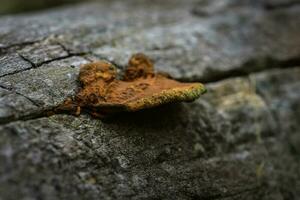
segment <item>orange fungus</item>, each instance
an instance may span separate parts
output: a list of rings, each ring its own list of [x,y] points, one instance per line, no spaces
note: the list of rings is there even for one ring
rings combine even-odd
[[[152,61],[146,56],[143,54],[139,53],[133,55],[130,59],[126,70],[125,71],[123,78],[119,79],[115,66],[105,61],[99,61],[83,65],[80,70],[79,77],[79,82],[81,83],[81,87],[74,98],[69,98],[58,108],[59,110],[70,111],[74,114],[79,115],[82,109],[97,117],[103,117],[114,113],[126,111],[135,111],[153,107],[172,102],[193,101],[206,91],[204,87],[201,83],[183,83],[172,79],[160,73],[155,73]]]

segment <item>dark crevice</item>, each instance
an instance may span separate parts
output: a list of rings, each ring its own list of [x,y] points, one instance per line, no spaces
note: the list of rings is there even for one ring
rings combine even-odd
[[[37,112],[39,113],[30,113],[30,114],[18,117],[14,116],[10,116],[2,118],[0,118],[0,125],[3,125],[19,121],[25,121],[29,120],[36,119],[44,117],[45,116],[40,114],[42,113]]]
[[[81,56],[85,59],[91,62],[94,61],[87,56],[93,56],[93,53],[90,51],[84,51],[75,53],[73,52],[60,42],[58,41],[54,42],[61,47],[69,56]]]
[[[31,68],[27,68],[19,70],[18,70],[8,73],[1,75],[0,78],[1,78],[12,75],[26,71],[30,70],[34,67],[29,67]]]
[[[3,54],[10,52],[10,51],[12,48],[14,52],[16,49],[20,49],[30,45],[36,44],[35,43],[43,41],[43,39],[40,40],[38,40],[25,42],[13,44],[8,46],[0,47],[0,55]]]
[[[74,54],[69,54],[65,56],[60,57],[46,61],[42,62],[38,64],[36,64],[31,61],[22,55],[20,53],[19,55],[23,60],[29,63],[33,67],[23,69],[21,70],[17,70],[13,72],[2,75],[0,77],[1,78],[11,75],[17,74],[26,71],[31,70],[31,69],[40,67],[45,64],[48,64],[52,62],[62,60],[73,57],[78,56],[80,56],[87,60],[89,59],[85,58],[85,56],[89,54],[86,53],[72,53]]]
[[[31,66],[31,67],[18,70],[8,73],[1,75],[0,78],[6,77],[7,76],[12,75],[26,71],[31,70],[31,69],[36,67],[36,65],[28,59],[26,58],[22,55],[18,53],[18,54],[24,61],[28,62]]]
[[[38,107],[40,107],[40,105],[36,102],[30,98],[23,94],[13,90],[13,89],[6,87],[2,85],[0,85],[0,88],[2,88],[6,90],[11,91],[17,94],[18,95],[19,95],[30,101],[32,104]]]
[[[277,3],[265,3],[264,6],[265,9],[268,10],[273,11],[271,10],[283,9],[292,7],[298,5],[300,5],[300,1],[298,0],[290,0],[292,1],[288,1]]]
[[[72,54],[69,54],[65,56],[59,57],[46,61],[40,63],[35,66],[38,67],[39,67],[45,64],[48,64],[55,61],[59,61],[65,59],[77,56],[84,56],[87,54],[85,53],[76,53]]]
[[[42,66],[42,65],[50,63],[54,61],[57,61],[72,57],[77,56],[81,56],[85,58],[87,60],[92,61],[89,59],[85,57],[91,53],[89,52],[87,52],[73,53],[63,45],[61,44],[62,43],[56,42],[59,46],[60,45],[63,50],[67,52],[67,55],[65,56],[58,57],[53,59],[36,64],[29,59],[24,56],[20,53],[17,54],[25,61],[28,62],[31,66],[31,67],[19,70],[1,75],[0,78],[7,76],[12,75],[26,71],[33,69],[31,68],[36,68]],[[0,47],[0,55],[6,53],[8,53],[9,49],[13,49],[15,53],[16,49],[20,49],[25,47],[29,45],[32,45],[38,42],[42,42],[44,40],[37,40],[35,41],[27,42],[15,44],[8,46],[4,47]]]
[[[247,188],[239,191],[233,192],[235,193],[219,194],[203,196],[201,195],[202,196],[196,195],[192,196],[192,199],[198,199],[207,200],[224,199],[235,197],[239,197],[238,196],[247,194],[247,193],[256,191],[260,188],[256,187],[252,187],[254,188]]]
[[[21,116],[11,116],[0,118],[0,125],[7,124],[12,122],[21,121],[25,121],[40,118],[49,116],[48,113],[54,109],[52,108],[50,109],[46,109],[38,111],[32,112],[28,114]],[[2,85],[0,85],[0,88],[2,88],[8,91],[11,91],[18,95],[19,95],[30,101],[31,103],[37,107],[40,107],[40,105],[36,102],[30,98],[25,95],[22,94],[10,88],[8,88]]]
[[[35,67],[39,67],[45,64],[51,63],[52,62],[61,60],[72,57],[79,56],[85,56],[89,54],[88,52],[72,53],[63,45],[59,43],[56,44],[60,45],[63,50],[67,52],[67,55],[65,56],[63,56],[52,59],[36,64]],[[28,62],[28,59],[24,59],[27,60]],[[25,58],[23,57],[22,57],[23,59]]]
[[[43,107],[28,97],[25,96],[16,92],[16,94],[20,95],[24,97],[30,101],[37,106],[41,110],[37,110],[27,114],[25,114],[21,116],[11,116],[0,118],[0,125],[4,125],[10,123],[20,121],[25,121],[37,119],[41,118],[48,117],[55,115],[72,115],[71,113],[65,110],[57,109],[60,106],[55,106]],[[5,89],[5,87],[2,87],[0,84],[0,87]]]
[[[297,57],[286,60],[281,61],[273,58],[267,57],[266,57],[262,59],[253,59],[249,60],[239,67],[231,70],[225,71],[211,71],[209,75],[205,77],[185,78],[180,78],[177,80],[186,81],[198,81],[204,83],[211,83],[220,81],[231,78],[240,77],[244,77],[248,76],[253,73],[257,73],[261,72],[268,71],[275,69],[284,69],[291,68],[300,67],[300,57]]]
[[[44,110],[36,111],[26,115],[20,116],[11,116],[3,118],[0,118],[0,125],[4,125],[10,123],[20,121],[25,121],[37,119],[50,116],[49,114],[48,116],[48,112],[51,112],[52,109],[48,109],[50,110]]]
[[[30,98],[25,95],[22,94],[16,91],[15,92],[15,93],[23,97],[28,100],[34,105],[38,107],[40,107],[40,105],[36,102]]]
[[[61,47],[65,52],[67,52],[68,55],[71,55],[72,54],[70,50],[66,47],[65,48],[65,44],[64,46],[61,42],[57,41],[55,43]]]
[[[36,64],[34,63],[29,59],[23,56],[22,54],[18,53],[19,56],[24,60],[29,63],[30,63],[30,64],[32,67],[33,68],[36,67]],[[27,68],[30,69],[31,69],[31,68]]]

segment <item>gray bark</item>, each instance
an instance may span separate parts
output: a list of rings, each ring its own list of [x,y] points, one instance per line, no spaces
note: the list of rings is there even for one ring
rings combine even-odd
[[[300,195],[300,8],[299,1],[270,0],[182,1],[144,1],[131,0],[127,1],[100,1],[29,14],[1,17],[0,23],[0,199],[195,199],[299,199]],[[78,117],[62,114],[47,116],[46,111],[62,103],[66,97],[74,94],[78,86],[77,77],[80,65],[98,59],[111,60],[122,72],[130,55],[137,52],[143,52],[154,60],[158,70],[166,72],[178,80],[205,82],[209,92],[195,102],[169,105],[134,113],[125,113],[105,122],[85,114]]]

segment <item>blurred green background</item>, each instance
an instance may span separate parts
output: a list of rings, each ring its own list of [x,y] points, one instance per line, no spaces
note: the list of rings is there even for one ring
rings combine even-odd
[[[0,15],[11,14],[26,12],[30,12],[32,11],[45,9],[54,7],[67,4],[71,4],[80,2],[85,1],[89,1],[87,0],[0,0]]]

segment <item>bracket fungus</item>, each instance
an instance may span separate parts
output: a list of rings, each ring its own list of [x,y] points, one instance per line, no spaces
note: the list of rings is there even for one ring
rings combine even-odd
[[[118,79],[118,74],[114,65],[105,61],[99,61],[83,65],[80,70],[79,79],[81,86],[75,97],[69,98],[58,108],[59,110],[70,111],[74,114],[79,115],[82,109],[83,109],[96,117],[104,117],[114,113],[126,111],[130,112],[153,107],[172,102],[189,101],[193,101],[206,91],[204,87],[201,83],[183,83],[172,79],[165,74],[161,73],[155,73],[152,61],[146,56],[143,54],[139,53],[133,55],[130,59],[127,67],[122,78]]]

